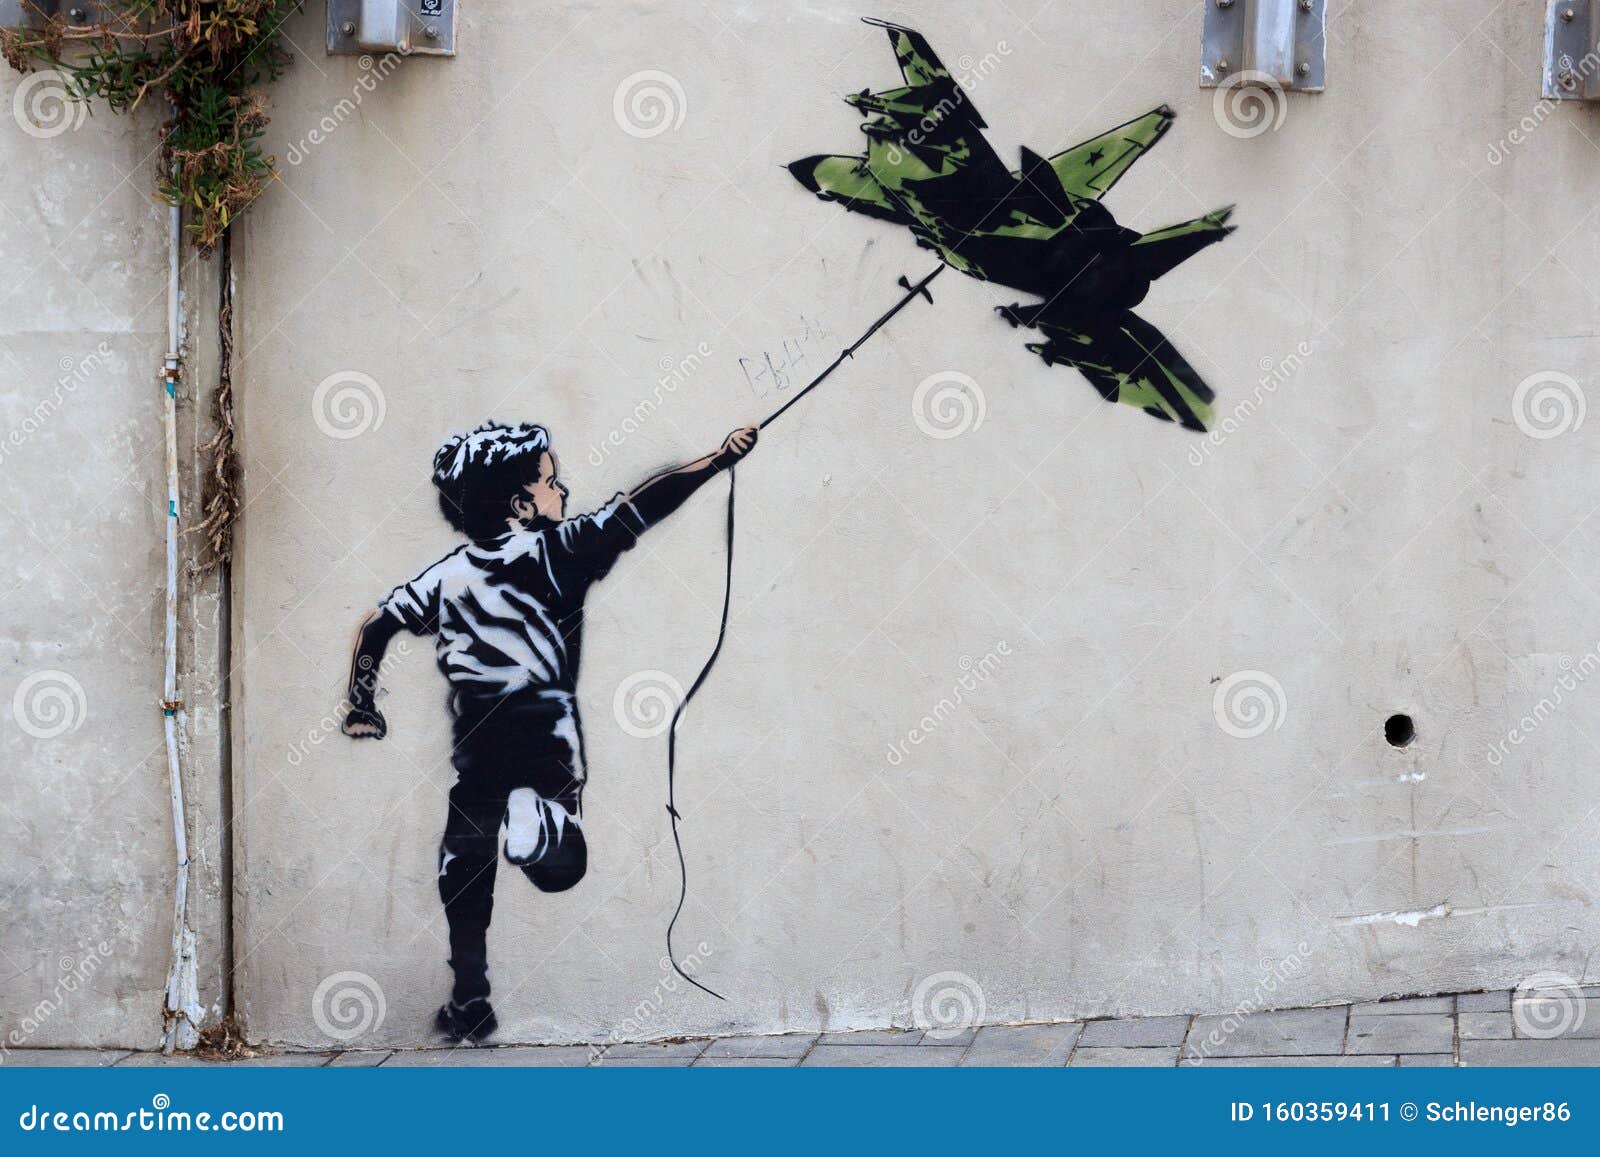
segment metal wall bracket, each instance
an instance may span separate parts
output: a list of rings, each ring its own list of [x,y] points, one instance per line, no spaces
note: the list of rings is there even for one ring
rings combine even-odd
[[[457,0],[327,0],[327,52],[331,55],[367,55],[392,53],[406,55],[455,56]]]
[[[1201,87],[1218,87],[1225,84],[1251,84],[1301,92],[1321,92],[1325,86],[1326,0],[1205,0],[1201,78]]]
[[[1543,97],[1556,100],[1600,100],[1600,19],[1600,3],[1595,0],[1551,0],[1547,17],[1543,73]]]

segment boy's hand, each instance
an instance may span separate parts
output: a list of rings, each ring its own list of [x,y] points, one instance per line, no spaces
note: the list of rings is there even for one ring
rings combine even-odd
[[[381,739],[385,737],[387,730],[386,720],[380,711],[375,708],[352,707],[341,723],[342,733],[352,738],[366,738]]]
[[[759,435],[758,426],[745,426],[728,435],[717,455],[719,465],[724,466],[731,465],[746,456],[756,445]]]

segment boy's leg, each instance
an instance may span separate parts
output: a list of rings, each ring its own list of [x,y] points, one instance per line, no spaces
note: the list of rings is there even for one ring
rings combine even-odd
[[[537,887],[546,892],[561,892],[577,884],[586,873],[587,849],[581,823],[581,787],[548,800],[531,787],[521,787],[512,791],[508,802],[506,852],[507,861],[518,866]]]
[[[546,892],[562,892],[576,885],[587,872],[587,848],[582,828],[581,799],[585,776],[580,726],[575,709],[568,707],[550,716],[536,737],[530,736],[513,790],[509,794],[506,814],[507,832],[505,852],[508,862],[518,866],[535,886]]]
[[[487,973],[486,934],[491,920],[500,826],[505,810],[504,796],[461,775],[449,793],[449,813],[441,846],[438,884],[449,927],[450,965],[454,974],[453,1002],[458,1005],[487,996],[490,990]]]

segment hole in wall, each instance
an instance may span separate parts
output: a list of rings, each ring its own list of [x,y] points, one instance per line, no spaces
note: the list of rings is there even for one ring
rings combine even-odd
[[[1394,714],[1387,719],[1384,726],[1385,738],[1392,747],[1401,748],[1408,746],[1415,739],[1415,724],[1408,714]]]

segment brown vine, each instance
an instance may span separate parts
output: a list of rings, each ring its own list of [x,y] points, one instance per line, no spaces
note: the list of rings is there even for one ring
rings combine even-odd
[[[213,395],[213,416],[216,428],[212,437],[201,449],[208,456],[209,466],[202,521],[190,530],[206,540],[207,555],[196,567],[197,573],[208,573],[231,560],[234,528],[240,509],[237,474],[232,384],[233,351],[231,246],[228,235],[224,234],[221,241],[220,300],[218,319],[219,353],[218,385]]]

